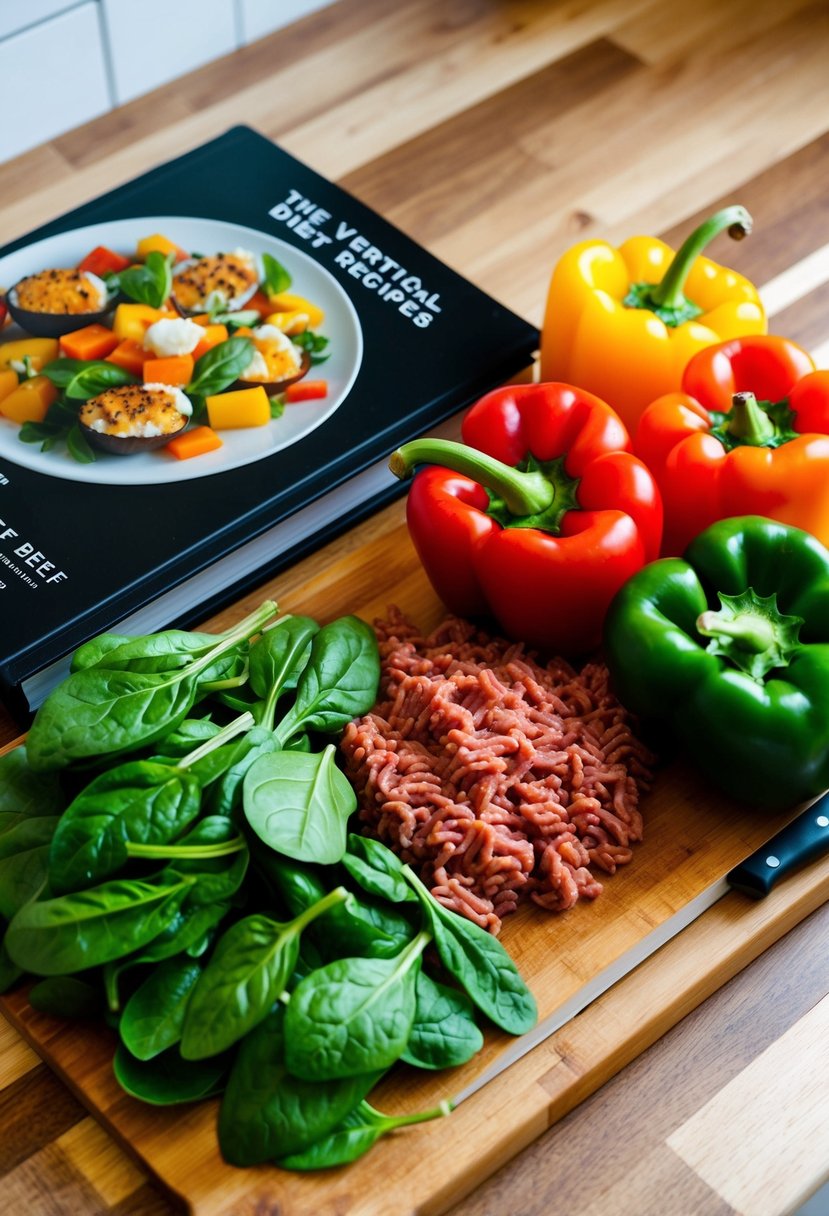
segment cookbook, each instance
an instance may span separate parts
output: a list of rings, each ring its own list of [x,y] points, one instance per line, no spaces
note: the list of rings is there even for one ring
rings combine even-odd
[[[0,249],[0,284],[4,289],[54,267],[76,267],[95,249],[115,250],[128,263],[139,246],[174,247],[193,258],[250,256],[277,274],[286,310],[313,312],[303,356],[312,365],[298,392],[273,395],[267,423],[219,431],[221,444],[190,459],[177,459],[165,448],[122,454],[82,450],[50,423],[21,424],[19,416],[0,415],[0,692],[12,712],[24,723],[67,669],[72,650],[105,630],[132,633],[194,623],[403,492],[386,465],[392,449],[438,425],[530,363],[538,342],[537,330],[446,266],[364,204],[249,128],[236,128]],[[13,324],[0,333],[0,363],[4,346],[21,336]],[[24,376],[30,367],[6,360]]]

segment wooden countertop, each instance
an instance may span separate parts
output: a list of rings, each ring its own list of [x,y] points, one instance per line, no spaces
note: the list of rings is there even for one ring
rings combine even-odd
[[[829,13],[824,5],[766,0],[700,0],[684,9],[649,0],[591,0],[578,4],[531,0],[342,0],[329,9],[0,167],[0,231],[7,240],[243,120],[370,204],[498,299],[539,323],[551,266],[572,241],[591,234],[615,241],[643,231],[674,239],[723,202],[742,201],[755,216],[755,232],[731,261],[763,288],[773,330],[799,341],[829,367],[829,220],[824,189],[829,176]],[[829,1148],[816,1114],[827,1083],[824,1062],[829,1000],[829,906],[824,905],[451,1211],[457,1216],[568,1211],[577,1216],[620,1213],[784,1216],[829,1177]],[[39,1214],[165,1213],[176,1210],[6,1024],[0,1023],[0,1181],[6,1210]],[[290,575],[296,587],[337,557],[401,525],[399,502],[300,564]],[[9,718],[0,716],[0,742],[17,734]],[[783,1109],[773,1143],[762,1134]]]

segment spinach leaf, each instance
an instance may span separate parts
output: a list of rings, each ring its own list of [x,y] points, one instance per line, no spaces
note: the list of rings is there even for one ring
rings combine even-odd
[[[291,275],[279,261],[269,253],[265,252],[262,256],[263,278],[260,286],[267,296],[275,296],[289,290],[292,282]]]
[[[42,888],[47,878],[49,845],[65,801],[55,774],[34,773],[29,765],[25,747],[20,746],[0,757],[0,916],[9,919]]]
[[[255,693],[266,702],[260,721],[264,724],[273,726],[273,715],[278,698],[285,692],[296,687],[300,675],[309,660],[312,639],[319,631],[319,625],[310,618],[301,616],[290,616],[264,632],[250,650],[250,684]]]
[[[399,955],[391,959],[342,959],[334,961],[302,980],[293,993],[285,1015],[285,1060],[290,1073],[305,1080],[320,1081],[386,1069],[399,1058],[406,1046],[416,1011],[416,980],[421,954],[429,940],[428,933],[420,933]]]
[[[260,756],[279,750],[279,746],[272,732],[264,727],[254,726],[236,743],[229,765],[208,797],[208,807],[212,813],[226,816],[232,814],[241,801],[243,782],[247,771]]]
[[[24,974],[23,968],[14,963],[8,953],[5,943],[5,926],[2,927],[3,939],[0,943],[0,994],[7,992]]]
[[[72,401],[85,401],[112,387],[138,383],[136,377],[115,364],[100,360],[89,361],[64,358],[59,358],[46,365],[42,370],[42,374],[63,391],[65,398]]]
[[[223,1092],[230,1065],[230,1057],[225,1055],[206,1060],[194,1062],[183,1060],[175,1046],[148,1061],[141,1061],[132,1056],[123,1044],[118,1044],[113,1063],[114,1074],[121,1087],[130,1095],[152,1105],[173,1105],[201,1100]]]
[[[385,1134],[395,1129],[449,1115],[453,1107],[446,1100],[433,1109],[408,1115],[388,1116],[376,1110],[366,1101],[362,1101],[355,1110],[351,1111],[334,1130],[301,1152],[294,1153],[277,1160],[276,1164],[283,1168],[301,1171],[308,1171],[344,1165],[354,1161],[364,1154]]]
[[[283,746],[292,736],[305,730],[316,730],[328,733],[340,731],[354,718],[371,709],[376,699],[380,673],[379,651],[374,631],[356,616],[344,616],[323,627],[313,638],[309,659],[298,681],[295,703],[276,728],[277,738]]]
[[[98,966],[129,954],[150,942],[171,922],[192,885],[192,879],[174,875],[162,875],[144,880],[115,880],[84,891],[26,904],[13,918],[6,933],[5,943],[13,962],[33,973],[45,976],[67,974]]]
[[[192,378],[184,391],[189,395],[205,397],[219,393],[230,387],[239,377],[249,364],[255,348],[250,340],[244,337],[231,337],[211,348],[195,362]]]
[[[306,330],[292,337],[292,342],[309,354],[311,365],[315,366],[326,361],[330,356],[330,352],[326,350],[329,344],[329,339],[310,330]]]
[[[118,985],[123,972],[133,967],[162,961],[184,952],[191,957],[198,957],[205,952],[211,942],[215,929],[231,908],[228,903],[218,903],[201,906],[191,906],[186,902],[176,913],[164,929],[147,945],[138,951],[105,966],[105,984],[111,1010],[115,1011],[120,1008]]]
[[[130,761],[99,774],[72,802],[58,822],[49,853],[49,877],[53,890],[58,893],[76,890],[105,878],[121,869],[135,852],[130,845],[161,845],[175,840],[199,814],[201,797],[199,781],[188,772],[149,761]]]
[[[222,936],[192,996],[185,1020],[181,1049],[184,1058],[197,1059],[216,1054],[239,1040],[264,1018],[286,988],[297,961],[301,933],[310,921],[344,898],[347,894],[340,887],[290,922],[281,923],[261,914],[254,914],[239,921]]]
[[[176,852],[168,851],[171,869],[195,880],[187,899],[187,907],[195,907],[230,900],[241,888],[249,864],[249,851],[246,843],[233,822],[227,817],[210,815],[200,820],[189,834],[179,841]]]
[[[115,670],[149,671],[154,673],[175,670],[212,649],[224,635],[182,631],[171,629],[159,633],[135,637],[112,634],[104,634],[90,640],[75,651],[72,658],[71,669],[75,671],[95,666]]]
[[[181,759],[190,754],[194,747],[213,738],[219,733],[221,728],[208,717],[200,718],[185,719],[180,725],[164,737],[161,743],[165,757],[172,759]]]
[[[537,1009],[535,1001],[506,950],[497,939],[473,922],[449,910],[436,901],[410,868],[405,866],[404,873],[421,901],[440,959],[448,971],[458,980],[474,1003],[497,1025],[509,1033],[522,1034],[534,1026],[537,1019]]]
[[[56,1018],[83,1019],[99,1017],[103,1012],[103,994],[100,987],[74,976],[58,976],[44,979],[33,985],[28,994],[29,1003],[35,1010]]]
[[[91,667],[74,672],[53,690],[38,711],[28,736],[27,749],[31,766],[38,771],[63,767],[75,760],[115,754],[151,744],[179,725],[187,715],[200,694],[198,677],[216,659],[259,631],[276,610],[276,605],[267,601],[256,611],[218,639],[217,644],[183,669],[164,673],[147,673]]]
[[[96,456],[78,424],[73,424],[66,433],[65,440],[68,453],[75,460],[80,463],[92,463],[96,461]]]
[[[475,1020],[472,1004],[464,993],[437,982],[422,970],[417,976],[416,1011],[409,1040],[401,1058],[405,1062],[420,1068],[439,1069],[461,1065],[470,1059],[483,1047],[483,1036]]]
[[[167,960],[154,969],[128,1000],[119,1023],[119,1031],[123,1044],[134,1057],[141,1060],[149,1060],[180,1041],[188,1002],[202,971],[200,964],[186,956],[179,956]]]
[[[296,860],[330,864],[339,861],[345,852],[347,820],[357,807],[356,795],[346,777],[335,765],[335,745],[329,744],[319,753],[280,751],[260,756],[251,766],[243,780],[243,812],[253,831],[270,847]]]
[[[336,905],[314,922],[309,931],[326,959],[348,955],[389,958],[397,954],[413,938],[415,931],[409,921],[394,909],[384,904],[361,900],[351,893],[345,901]],[[325,895],[326,888],[317,871],[294,863],[268,849],[258,847],[253,859],[270,890],[287,908],[295,916]]]
[[[252,852],[254,866],[265,882],[269,896],[275,896],[292,917],[296,917],[326,895],[327,888],[316,870],[306,865],[296,864],[253,839]]]
[[[323,1083],[301,1081],[287,1072],[284,1060],[285,1037],[283,1008],[279,1005],[241,1042],[219,1111],[218,1133],[222,1155],[230,1165],[247,1166],[263,1163],[304,1149],[333,1129],[375,1085],[381,1074],[376,1072]]]
[[[333,908],[313,926],[311,932],[314,940],[327,958],[333,957],[333,950],[339,957],[357,955],[373,958],[390,958],[396,956],[417,933],[408,919],[386,904],[359,899],[351,893],[346,902]]]
[[[342,861],[350,876],[370,894],[397,904],[405,902],[418,902],[418,897],[405,880],[402,861],[393,852],[380,842],[351,833],[347,839],[347,851]]]
[[[154,308],[161,308],[171,294],[173,255],[165,255],[157,250],[149,253],[143,265],[131,266],[113,276],[112,284],[113,290],[116,285],[127,296],[134,301],[148,305]]]

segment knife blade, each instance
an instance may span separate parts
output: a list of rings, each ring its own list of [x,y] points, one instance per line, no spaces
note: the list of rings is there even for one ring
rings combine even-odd
[[[619,957],[602,969],[575,993],[529,1031],[515,1039],[495,1061],[453,1098],[454,1108],[476,1093],[553,1034],[621,980],[731,891],[736,891],[755,899],[763,898],[779,882],[795,870],[829,852],[829,791],[805,809],[768,841],[726,875],[718,879]]]

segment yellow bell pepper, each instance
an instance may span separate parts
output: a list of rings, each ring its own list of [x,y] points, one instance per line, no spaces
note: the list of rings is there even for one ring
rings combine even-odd
[[[565,381],[594,393],[614,408],[633,435],[643,410],[659,396],[679,389],[684,368],[699,349],[736,337],[767,332],[765,313],[757,291],[746,278],[700,255],[710,240],[725,229],[737,240],[751,232],[752,219],[745,209],[735,205],[718,212],[691,234],[677,253],[657,238],[633,237],[617,249],[598,239],[582,242],[566,252],[554,269],[549,289],[542,332],[540,370],[543,381]]]

